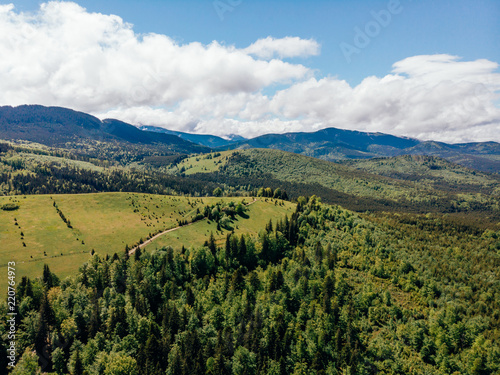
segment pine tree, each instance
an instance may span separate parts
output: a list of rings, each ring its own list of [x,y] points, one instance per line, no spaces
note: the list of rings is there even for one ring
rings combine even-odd
[[[244,260],[245,257],[247,252],[247,248],[245,238],[243,234],[242,234],[238,243],[238,249],[237,256],[240,263],[241,264],[243,264]]]
[[[227,264],[229,265],[231,260],[233,256],[231,249],[231,235],[229,232],[226,236],[225,251],[225,256]]]
[[[262,237],[262,248],[261,257],[266,263],[270,260],[271,256],[271,246],[268,235],[266,232]]]
[[[290,222],[288,218],[288,215],[285,215],[285,218],[283,224],[282,232],[286,239],[290,242]]]
[[[137,248],[134,254],[134,259],[135,261],[139,261],[142,254],[142,251],[140,247],[137,247]]]
[[[266,229],[267,233],[271,233],[273,230],[273,226],[272,219],[270,219],[268,223],[267,225],[266,223],[265,231]]]
[[[97,290],[94,289],[94,293],[92,299],[92,306],[93,306],[91,311],[90,318],[88,326],[88,333],[90,338],[92,338],[96,335],[99,330],[101,326],[100,311],[100,309],[98,301]]]
[[[55,318],[54,313],[49,303],[47,295],[47,290],[44,290],[42,297],[39,311],[40,313],[41,320],[45,322],[48,326],[51,326],[55,324]]]
[[[78,347],[76,350],[75,357],[73,365],[73,368],[71,372],[71,375],[83,375],[84,373],[84,369],[82,361],[80,355],[80,351]]]
[[[213,256],[216,257],[216,252],[217,248],[216,247],[215,238],[213,234],[213,232],[211,232],[210,237],[208,243],[208,247],[210,250]]]
[[[319,241],[316,243],[315,252],[315,258],[316,262],[320,263],[322,261],[323,257],[323,248],[320,242]]]
[[[44,264],[42,281],[43,281],[44,286],[48,289],[52,288],[54,285],[53,281],[53,277],[48,265],[46,264]]]
[[[130,249],[127,243],[124,250],[124,255],[126,262],[129,258],[129,255]]]

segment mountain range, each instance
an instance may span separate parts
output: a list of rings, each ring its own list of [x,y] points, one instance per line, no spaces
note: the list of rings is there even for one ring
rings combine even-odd
[[[36,105],[23,105],[16,107],[6,106],[0,107],[0,138],[8,140],[25,140],[55,147],[63,147],[69,143],[77,143],[83,141],[113,142],[148,145],[161,145],[169,147],[172,152],[183,153],[197,153],[210,151],[207,147],[182,139],[175,135],[143,131],[134,126],[118,120],[110,119],[101,120],[88,114],[61,107],[47,107]]]
[[[217,136],[185,133],[152,126],[137,127],[118,120],[111,119],[101,120],[88,114],[58,107],[47,107],[36,105],[24,105],[16,107],[5,106],[0,108],[0,139],[21,139],[53,146],[63,146],[67,143],[88,140],[108,142],[125,142],[131,144],[162,145],[177,153],[201,153],[216,149],[220,150],[258,148],[264,148],[282,150],[330,161],[339,161],[353,159],[365,159],[406,155],[424,155],[437,156],[467,167],[487,172],[500,173],[500,142],[482,142],[455,144],[431,141],[421,141],[416,139],[379,133],[374,133],[328,128],[313,132],[302,132],[279,134],[268,134],[249,139],[238,136],[230,136],[226,139]]]
[[[195,134],[171,130],[155,126],[139,126],[139,129],[150,132],[162,133],[167,134],[178,136],[179,138],[187,140],[191,142],[209,147],[223,147],[231,145],[237,142],[243,142],[248,139],[238,135],[229,135],[225,138],[220,137],[212,135],[199,134]]]
[[[336,161],[352,159],[366,159],[378,157],[390,157],[404,155],[422,155],[437,156],[467,167],[483,171],[496,173],[500,172],[500,143],[492,142],[453,144],[431,141],[421,141],[416,139],[396,136],[379,133],[370,133],[332,128],[327,128],[315,132],[307,133],[303,132],[279,134],[270,134],[264,135],[230,145],[231,149],[264,148],[277,149],[314,157],[329,161]]]

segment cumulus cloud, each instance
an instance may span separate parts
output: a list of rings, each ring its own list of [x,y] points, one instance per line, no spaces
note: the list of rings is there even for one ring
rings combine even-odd
[[[315,78],[312,70],[300,64],[283,61],[283,59],[318,55],[320,48],[318,42],[292,37],[277,39],[268,37],[241,49],[216,42],[206,45],[199,43],[179,44],[167,36],[157,34],[137,35],[132,26],[116,16],[88,12],[79,5],[69,2],[49,2],[42,5],[35,14],[17,13],[13,5],[0,5],[0,104],[4,105],[37,104],[65,106],[97,115],[101,118],[115,118],[135,124],[155,125],[177,130],[224,135],[234,133],[249,137],[271,132],[312,131],[331,126],[347,129],[378,132],[451,142],[500,140],[500,110],[497,105],[500,80],[497,63],[487,60],[463,61],[458,57],[444,54],[415,56],[396,62],[391,72],[383,77],[368,77],[355,87],[335,77]],[[273,87],[284,87],[270,95]]]
[[[311,39],[307,40],[296,37],[288,37],[277,39],[270,37],[264,39],[260,39],[248,47],[244,49],[244,52],[265,59],[270,59],[276,57],[282,58],[293,57],[303,57],[319,55],[320,49],[320,45],[316,41]]]
[[[14,104],[38,102],[45,104],[65,105],[93,112],[120,107],[143,106],[171,106],[191,97],[257,91],[269,85],[286,83],[303,78],[309,74],[309,69],[299,64],[292,64],[279,60],[265,61],[251,57],[247,52],[215,42],[205,46],[199,43],[179,44],[167,36],[158,34],[136,35],[131,26],[116,16],[88,12],[79,5],[69,2],[50,2],[41,5],[39,12],[33,15],[16,12],[12,5],[0,6],[0,47],[0,102]]]
[[[184,101],[176,108],[171,110],[144,108],[131,108],[124,112],[116,111],[101,116],[119,117],[133,123],[147,123],[190,131],[222,135],[230,133],[237,133],[249,137],[271,132],[312,131],[332,126],[347,129],[409,136],[425,140],[436,140],[448,142],[456,142],[500,140],[500,109],[495,105],[500,87],[500,74],[496,73],[497,65],[489,61],[462,62],[455,56],[418,56],[395,63],[393,72],[381,78],[372,76],[365,79],[359,85],[352,87],[345,81],[330,77],[321,79],[311,78],[293,84],[269,97],[259,93],[242,93],[235,95],[227,94],[208,97],[195,97]],[[436,61],[447,61],[439,68]]]
[[[433,56],[418,56],[406,59],[394,64],[392,73],[382,78],[368,77],[355,87],[335,78],[311,79],[296,84],[277,93],[270,102],[273,111],[282,114],[288,118],[306,118],[308,123],[316,128],[335,126],[353,130],[387,132],[391,134],[411,136],[421,139],[431,139],[452,142],[500,140],[500,109],[495,105],[500,87],[500,74],[495,73],[499,64],[485,60],[462,62],[457,56],[441,55]]]

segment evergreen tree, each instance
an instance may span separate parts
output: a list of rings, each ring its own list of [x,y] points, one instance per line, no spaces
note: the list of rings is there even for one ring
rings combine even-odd
[[[214,238],[213,232],[211,232],[210,237],[208,243],[208,248],[209,248],[211,252],[214,257],[215,259],[216,257],[216,253],[217,249],[215,241],[215,236]]]
[[[136,251],[134,253],[134,259],[135,261],[139,261],[142,254],[142,251],[140,247],[137,247]]]
[[[84,369],[81,357],[80,356],[80,350],[78,347],[74,355],[74,360],[72,368],[71,375],[83,375],[84,373]]]

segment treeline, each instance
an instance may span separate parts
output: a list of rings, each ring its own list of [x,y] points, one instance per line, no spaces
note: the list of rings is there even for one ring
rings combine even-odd
[[[441,180],[456,184],[454,189],[448,189],[446,184],[442,185],[438,183],[429,185],[428,176],[424,174],[418,183],[390,178],[352,169],[336,164],[287,153],[277,152],[273,150],[246,150],[233,153],[226,164],[219,171],[206,179],[220,181],[232,186],[268,186],[281,185],[289,194],[293,200],[302,195],[319,195],[326,202],[340,205],[359,212],[368,211],[424,213],[432,212],[465,216],[474,215],[483,217],[482,222],[492,227],[500,220],[500,212],[494,195],[487,194],[480,196],[475,193],[491,192],[496,178],[483,175],[479,180],[472,178],[474,172],[464,170],[462,175],[455,173],[456,180],[444,178]],[[464,185],[463,194],[458,194],[457,186]],[[470,186],[467,181],[474,181],[476,185]],[[472,190],[475,194],[466,194]],[[200,173],[197,178],[203,179]],[[270,181],[267,185],[263,180]],[[445,170],[442,176],[446,176]]]
[[[418,227],[411,223],[398,221],[398,217],[365,219],[338,207],[324,205],[315,197],[298,197],[296,213],[277,222],[268,222],[255,239],[229,233],[224,244],[218,245],[212,236],[203,246],[186,249],[165,248],[154,252],[137,252],[130,258],[127,253],[104,258],[95,253],[74,278],[60,281],[46,268],[41,279],[23,279],[18,289],[19,352],[24,354],[12,374],[24,374],[39,368],[59,374],[297,374],[494,374],[500,372],[500,260],[497,252],[500,247],[500,232],[490,231],[477,235],[428,226]],[[6,348],[2,342],[0,360],[4,360]],[[2,321],[0,328],[4,334],[6,327]]]
[[[68,194],[106,192],[134,192],[156,194],[181,194],[193,196],[233,196],[244,195],[270,197],[287,200],[289,196],[279,183],[272,188],[260,188],[266,184],[250,188],[231,185],[224,182],[218,182],[219,178],[217,176],[210,181],[193,176],[178,176],[155,171],[131,169],[107,169],[97,170],[62,164],[58,162],[44,162],[28,160],[20,157],[0,157],[0,193],[7,194]],[[166,160],[174,161],[182,160],[186,155],[155,156],[166,163]],[[105,160],[100,162],[81,156],[72,154],[75,158],[71,160],[86,160],[96,165],[107,164]],[[14,150],[11,146],[1,142],[0,145],[5,145],[5,152]],[[46,151],[50,156],[54,156],[52,151]],[[45,153],[44,149],[39,151]]]
[[[269,174],[242,176],[236,176],[218,172],[212,173],[202,173],[192,174],[191,177],[197,180],[222,184],[233,187],[237,190],[250,191],[254,195],[264,186],[269,186],[273,191],[278,188],[287,191],[287,199],[296,200],[299,196],[314,195],[320,196],[325,203],[341,205],[348,209],[359,212],[371,211],[376,212],[393,212],[426,213],[430,212],[454,214],[461,213],[470,215],[472,211],[483,217],[488,217],[488,221],[493,222],[500,217],[498,212],[492,210],[487,204],[483,204],[476,202],[471,203],[469,211],[465,212],[454,206],[451,198],[432,198],[419,204],[403,199],[397,201],[386,199],[365,197],[354,194],[350,194],[331,189],[317,183],[303,183],[284,181],[274,178]]]
[[[190,178],[174,176],[164,174],[135,171],[111,170],[102,172],[68,166],[52,165],[39,165],[34,168],[34,172],[18,174],[7,172],[0,173],[0,183],[7,187],[8,192],[19,194],[62,194],[104,192],[112,192],[117,191],[162,194],[210,195],[216,187],[226,188],[222,184],[209,183]],[[23,164],[18,168],[24,168]]]

